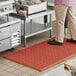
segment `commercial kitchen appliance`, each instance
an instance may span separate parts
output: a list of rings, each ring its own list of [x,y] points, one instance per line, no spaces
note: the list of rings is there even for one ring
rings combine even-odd
[[[15,0],[16,8],[17,14],[19,10],[27,11],[27,16],[33,14],[38,13],[42,11],[46,11],[47,9],[47,1],[44,1],[38,4],[27,4],[26,0],[24,0],[20,2],[20,0],[18,1]],[[31,1],[29,0],[28,0],[29,2]]]
[[[13,5],[14,1],[12,0],[0,0],[0,15],[5,15],[10,13],[13,12]]]
[[[13,48],[14,48],[19,45],[21,44],[21,20],[13,17],[10,17],[9,14],[13,12],[13,5],[14,1],[12,0],[0,0],[0,52]],[[9,19],[7,19],[7,15],[6,17],[7,14]]]

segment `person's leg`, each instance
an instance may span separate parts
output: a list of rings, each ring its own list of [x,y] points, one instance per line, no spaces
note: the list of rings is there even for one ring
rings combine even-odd
[[[68,20],[69,22],[69,26],[71,35],[71,39],[67,41],[70,42],[76,43],[76,20],[75,13],[76,15],[75,8],[76,7],[69,7],[67,14]]]
[[[56,27],[57,31],[57,35],[55,39],[57,42],[62,43],[63,43],[64,37],[64,24],[65,20],[68,7],[66,6],[60,5],[56,5],[55,8],[56,20],[56,25],[57,29]],[[53,44],[53,40],[52,43],[50,40],[49,44]]]
[[[56,16],[57,28],[57,34],[56,39],[58,42],[62,42],[63,44],[64,36],[64,25],[67,12],[68,7],[61,5],[59,6],[58,4],[55,8]]]

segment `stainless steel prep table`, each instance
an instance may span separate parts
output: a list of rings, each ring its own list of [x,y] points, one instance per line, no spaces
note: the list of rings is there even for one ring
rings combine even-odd
[[[24,42],[23,40],[24,44],[23,42],[24,46],[26,46],[26,39],[29,37],[42,33],[48,31],[50,31],[50,38],[51,36],[52,32],[51,34],[52,30],[51,32],[52,28],[52,14],[55,12],[52,10],[46,10],[48,11],[44,11],[36,14],[29,15],[28,17],[19,15],[15,13],[13,13],[10,15],[18,18],[20,18],[24,21],[23,28],[23,38]],[[34,24],[32,20],[43,16],[47,16],[50,15],[50,24],[49,22],[47,26],[46,26],[43,24],[35,23]],[[30,19],[30,23],[27,23],[27,21],[29,21]],[[28,25],[29,28],[27,28]]]

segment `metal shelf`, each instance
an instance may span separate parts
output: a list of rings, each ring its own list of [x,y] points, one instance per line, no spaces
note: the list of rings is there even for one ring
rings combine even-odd
[[[33,21],[32,25],[29,24],[31,23],[26,23],[26,26],[27,30],[26,28],[25,38],[33,36],[37,34],[41,34],[40,33],[48,31],[52,29],[52,26],[51,28],[49,23],[46,27],[44,24],[34,23]],[[31,28],[29,27],[31,26]]]
[[[36,14],[29,15],[26,19],[27,20],[29,20],[37,18],[43,16],[47,14],[53,14],[54,12],[54,10],[49,10],[47,9],[46,11],[40,12]]]

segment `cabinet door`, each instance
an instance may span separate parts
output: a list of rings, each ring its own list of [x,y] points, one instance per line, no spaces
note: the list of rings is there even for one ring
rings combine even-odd
[[[10,49],[10,38],[0,41],[0,52],[4,51],[5,50]]]
[[[1,28],[0,31],[0,40],[10,37],[10,31],[9,27],[3,27],[5,28]]]

